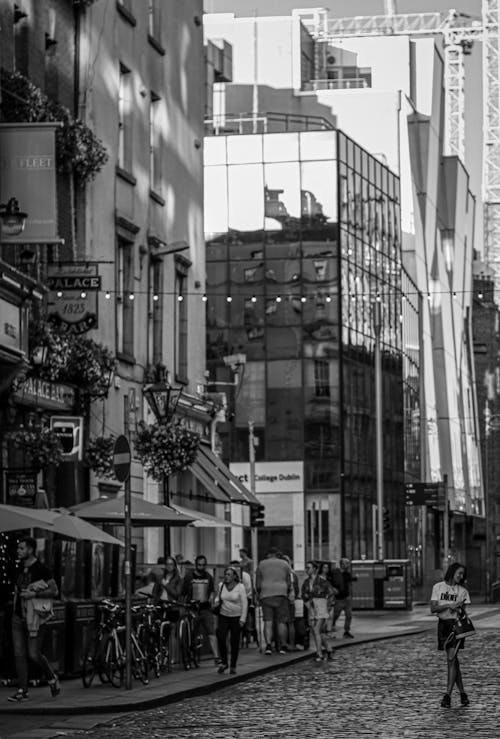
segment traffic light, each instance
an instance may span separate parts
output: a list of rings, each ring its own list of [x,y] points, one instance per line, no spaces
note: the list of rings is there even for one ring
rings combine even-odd
[[[259,528],[264,526],[265,506],[260,504],[258,505],[252,505],[250,509],[250,523],[251,527]]]
[[[388,508],[384,507],[383,510],[383,529],[384,531],[388,531],[390,529],[391,525],[390,520],[390,516]]]

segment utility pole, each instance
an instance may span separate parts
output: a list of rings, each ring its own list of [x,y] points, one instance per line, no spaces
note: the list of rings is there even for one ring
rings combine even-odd
[[[448,515],[449,511],[448,496],[448,475],[443,473],[444,510],[443,515],[443,577],[446,572],[449,562],[449,524]]]
[[[255,477],[255,448],[257,444],[257,440],[254,434],[254,421],[248,421],[249,435],[248,439],[249,449],[249,462],[250,484],[250,490],[253,495],[255,495],[256,484]],[[252,555],[255,565],[258,563],[258,531],[257,527],[253,526],[251,528],[251,543]]]
[[[381,301],[379,297],[373,304],[373,323],[375,339],[375,404],[376,426],[376,481],[377,503],[377,560],[383,561],[384,557],[384,522],[383,517],[384,501],[383,478],[383,458],[382,387],[381,346],[381,326],[382,322],[381,311]]]

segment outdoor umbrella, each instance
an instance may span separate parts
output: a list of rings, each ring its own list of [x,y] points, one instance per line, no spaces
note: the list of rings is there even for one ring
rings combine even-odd
[[[123,546],[123,542],[89,523],[63,510],[30,509],[6,505],[0,505],[0,531],[7,531],[37,528],[45,529],[65,537],[83,540],[98,541]]]
[[[194,521],[196,516],[188,516],[180,513],[169,507],[151,502],[136,494],[131,494],[131,520],[133,526],[140,527],[186,526]],[[73,506],[69,509],[78,516],[89,521],[104,522],[119,525],[124,525],[124,494],[111,498],[101,498]]]
[[[53,530],[53,526],[50,520],[50,516],[46,516],[47,511],[41,511],[34,509],[4,504],[0,504],[0,532],[4,532],[37,528],[44,528]]]
[[[46,511],[54,516],[51,530],[63,536],[81,540],[86,540],[118,545],[124,547],[124,542],[68,511],[61,511],[57,510]]]

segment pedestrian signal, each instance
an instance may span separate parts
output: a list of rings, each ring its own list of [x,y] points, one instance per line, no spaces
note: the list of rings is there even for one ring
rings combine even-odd
[[[250,523],[251,527],[261,528],[265,525],[264,519],[265,515],[265,506],[260,504],[258,505],[252,505],[250,511]]]

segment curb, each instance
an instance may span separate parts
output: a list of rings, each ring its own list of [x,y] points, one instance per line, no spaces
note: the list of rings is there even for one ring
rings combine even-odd
[[[167,695],[133,701],[128,703],[92,705],[62,705],[30,707],[25,704],[18,708],[0,708],[0,715],[37,715],[42,716],[59,715],[93,715],[115,713],[126,713],[163,706],[189,698],[206,695],[226,687],[290,666],[295,665],[314,657],[314,651],[309,651],[285,662],[276,661],[243,674],[222,677],[215,681],[206,685],[196,686]],[[350,641],[333,645],[334,651],[362,644],[416,635],[427,631],[434,627],[428,624],[404,632],[360,637]]]

